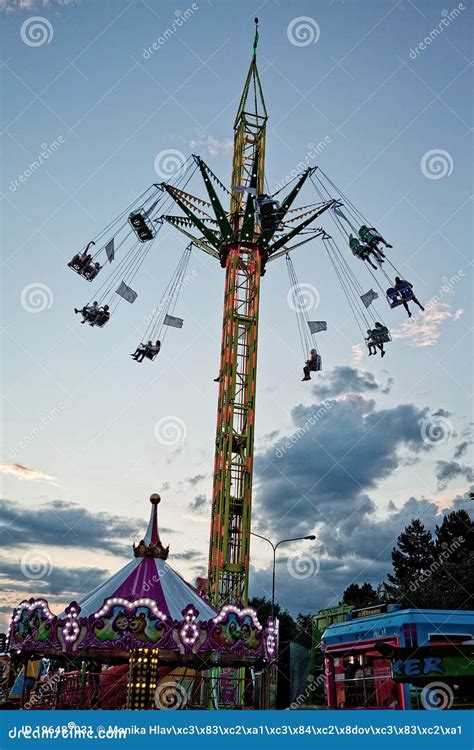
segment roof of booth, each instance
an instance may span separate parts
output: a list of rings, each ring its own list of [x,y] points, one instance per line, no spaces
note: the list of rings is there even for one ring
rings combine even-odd
[[[138,545],[133,545],[134,558],[109,579],[79,601],[82,617],[88,617],[99,610],[106,599],[119,598],[132,600],[139,598],[147,598],[155,600],[158,607],[163,613],[173,619],[180,620],[185,607],[192,604],[199,612],[198,620],[209,620],[217,615],[216,611],[199,593],[192,585],[187,582],[166,562],[169,548],[165,548],[161,542],[158,529],[158,505],[160,501],[159,495],[151,495],[150,500],[152,505],[149,524],[145,535]]]

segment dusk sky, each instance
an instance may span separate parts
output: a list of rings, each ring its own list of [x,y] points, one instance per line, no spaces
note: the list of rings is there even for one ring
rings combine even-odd
[[[381,298],[375,304],[393,333],[385,358],[367,356],[363,341],[320,239],[292,253],[297,275],[310,292],[311,319],[326,320],[328,330],[317,337],[325,369],[308,383],[301,382],[303,360],[295,316],[288,302],[289,282],[284,258],[268,265],[261,292],[253,530],[274,540],[314,532],[318,540],[281,547],[277,571],[277,600],[295,614],[337,604],[350,582],[382,582],[390,570],[390,553],[400,531],[415,516],[433,530],[444,509],[473,506],[466,493],[472,483],[472,163],[472,4],[429,0],[267,0],[263,2],[207,0],[180,5],[164,0],[0,0],[2,79],[2,497],[0,511],[0,630],[8,625],[8,612],[26,596],[43,595],[55,611],[93,588],[127,561],[147,526],[150,494],[159,491],[161,537],[170,547],[170,563],[191,582],[206,571],[212,474],[224,274],[218,262],[194,248],[188,271],[193,277],[181,294],[175,313],[184,319],[183,329],[170,329],[157,360],[137,365],[131,357],[186,245],[186,238],[166,225],[132,284],[139,295],[132,306],[123,300],[104,330],[83,325],[73,311],[88,301],[105,277],[88,284],[66,266],[69,260],[151,183],[165,180],[170,163],[198,152],[225,184],[230,184],[233,122],[251,56],[255,15],[260,17],[258,62],[268,110],[266,174],[271,192],[307,164],[319,165],[394,247],[386,252],[426,306],[424,315],[412,304],[413,319]],[[251,594],[270,595],[270,549],[264,541],[252,540]],[[364,290],[375,286],[369,270],[339,243]],[[317,224],[333,232],[332,217],[323,216]],[[204,186],[195,179],[191,192],[205,197]],[[319,200],[308,187],[304,204]]]

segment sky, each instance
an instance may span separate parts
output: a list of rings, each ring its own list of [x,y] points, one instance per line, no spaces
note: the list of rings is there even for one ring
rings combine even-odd
[[[44,595],[55,611],[95,586],[123,565],[146,527],[151,492],[161,493],[160,524],[163,542],[170,545],[170,563],[191,581],[204,573],[207,559],[220,334],[224,274],[218,263],[194,248],[188,270],[192,278],[181,293],[176,313],[185,320],[182,330],[170,330],[157,360],[138,366],[128,357],[144,334],[145,320],[158,303],[187,242],[173,227],[165,226],[132,285],[139,295],[133,305],[122,302],[104,330],[81,325],[72,308],[83,305],[95,289],[65,266],[69,259],[150,184],[167,178],[173,163],[198,152],[226,185],[230,180],[233,121],[250,59],[255,15],[260,17],[258,62],[269,114],[265,173],[272,193],[306,164],[318,165],[394,246],[387,252],[404,277],[410,279],[427,312],[413,308],[413,318],[378,301],[378,308],[393,333],[385,358],[367,356],[362,339],[320,239],[293,252],[296,273],[308,292],[311,317],[328,321],[328,330],[317,337],[325,368],[308,383],[301,383],[302,356],[284,259],[270,265],[262,281],[252,530],[273,540],[315,533],[318,539],[279,548],[276,599],[294,613],[337,604],[350,582],[382,582],[390,570],[390,551],[404,525],[417,516],[432,530],[447,508],[470,508],[472,422],[472,4],[428,0],[217,1],[205,0],[181,5],[161,0],[0,0],[2,79],[2,431],[0,527],[0,623],[6,626],[11,608],[25,596]],[[271,549],[266,542],[253,538],[250,593],[269,596]],[[364,289],[375,285],[367,269],[340,245]],[[334,232],[329,216],[320,225]],[[205,195],[197,180],[192,189]]]

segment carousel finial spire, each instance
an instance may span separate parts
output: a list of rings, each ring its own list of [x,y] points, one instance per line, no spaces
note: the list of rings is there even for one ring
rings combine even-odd
[[[166,560],[169,553],[169,546],[165,548],[160,540],[158,528],[158,515],[157,508],[161,498],[159,494],[155,493],[150,496],[150,502],[152,506],[148,527],[144,539],[141,540],[138,545],[133,545],[133,549],[135,557],[150,557],[159,558]]]

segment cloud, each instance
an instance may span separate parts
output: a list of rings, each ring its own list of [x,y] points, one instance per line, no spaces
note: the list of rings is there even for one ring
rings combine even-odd
[[[366,353],[366,347],[362,344],[357,344],[352,346],[352,360],[354,365],[357,366],[362,362]]]
[[[207,474],[196,474],[195,476],[189,477],[184,481],[193,487],[194,487],[202,481],[206,479]]]
[[[437,470],[436,477],[438,481],[438,489],[445,489],[452,480],[463,476],[468,482],[474,482],[474,471],[468,466],[464,466],[455,461],[448,461],[440,460],[436,462]]]
[[[14,476],[19,479],[25,481],[43,481],[53,485],[54,486],[60,486],[55,478],[39,470],[29,468],[20,464],[10,464],[6,465],[0,464],[0,473]]]
[[[420,426],[429,412],[428,408],[421,409],[412,404],[400,404],[391,409],[377,410],[373,401],[364,399],[360,394],[336,400],[295,407],[291,413],[295,429],[288,437],[282,437],[256,457],[256,513],[261,525],[277,534],[287,534],[289,527],[295,535],[309,533],[318,522],[334,523],[343,518],[350,519],[362,508],[367,508],[367,492],[389,477],[401,466],[408,450],[411,455],[428,452],[434,446],[424,443]],[[361,387],[377,389],[370,378],[362,378]],[[332,389],[332,379],[326,388]]]
[[[8,560],[0,559],[0,579],[3,588],[7,588],[11,591],[23,591],[27,588],[31,595],[40,596],[58,596],[64,599],[75,598],[80,594],[88,593],[107,580],[109,573],[105,569],[84,567],[76,568],[54,567],[41,579],[31,579],[24,575],[21,565],[21,561],[15,562]]]
[[[352,583],[370,582],[375,587],[385,580],[391,569],[391,552],[400,533],[413,518],[420,518],[424,525],[433,532],[447,512],[460,509],[473,510],[467,494],[452,499],[447,508],[441,510],[432,499],[410,497],[398,510],[392,501],[389,505],[389,512],[385,518],[376,518],[371,501],[356,515],[346,520],[342,518],[335,524],[322,524],[318,527],[316,543],[303,542],[291,547],[285,556],[281,552],[277,559],[276,586],[276,600],[284,608],[288,608],[293,615],[299,611],[307,612],[310,605],[312,613],[321,608],[339,604],[345,589]],[[250,596],[264,595],[269,599],[271,590],[271,566],[260,570],[252,569],[250,579]],[[298,561],[304,571],[303,560],[307,560],[314,574],[302,579],[291,575],[291,570],[298,570]]]
[[[61,7],[74,6],[78,4],[79,0],[0,0],[0,12],[9,13],[13,13],[19,11],[27,11],[43,10],[60,6]]]
[[[472,442],[466,440],[466,441],[461,442],[458,446],[455,447],[454,455],[454,459],[458,459],[462,457],[467,451],[467,450]]]
[[[129,518],[103,513],[92,512],[77,504],[58,500],[49,502],[39,506],[29,507],[4,498],[0,503],[0,548],[28,548],[32,546],[59,546],[103,551],[130,558],[132,542],[141,538],[146,524],[145,519]],[[159,529],[163,533],[170,533],[170,529]]]
[[[202,513],[206,512],[209,504],[207,498],[205,494],[199,494],[189,503],[188,507],[190,511],[198,513]]]
[[[383,389],[372,373],[353,368],[349,366],[335,366],[328,375],[318,379],[318,384],[314,385],[312,389],[314,395],[324,399],[332,398],[344,394],[351,393],[375,392]],[[388,393],[394,380],[390,378],[383,392]]]
[[[392,340],[406,340],[409,345],[419,348],[423,348],[432,346],[436,344],[440,337],[443,324],[449,321],[457,321],[461,316],[464,310],[458,309],[454,311],[449,303],[434,302],[428,307],[424,313],[421,312],[414,317],[405,322],[398,328],[391,331]]]
[[[202,138],[189,141],[189,147],[192,149],[203,147],[210,156],[217,156],[221,153],[229,152],[233,147],[233,143],[232,139],[219,140],[210,135],[208,135]]]

